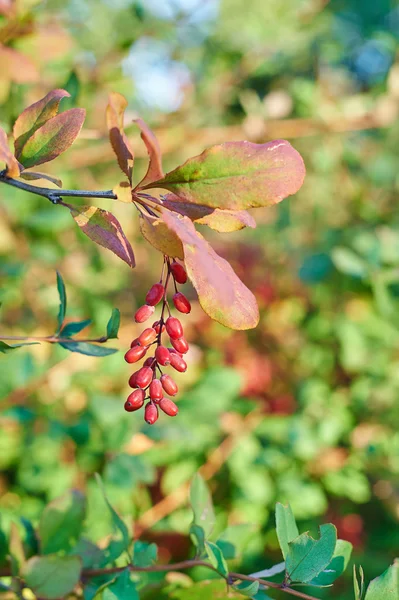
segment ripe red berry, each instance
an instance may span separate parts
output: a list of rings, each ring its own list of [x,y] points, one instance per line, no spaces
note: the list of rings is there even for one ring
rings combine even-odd
[[[151,328],[146,328],[140,335],[138,339],[141,346],[147,346],[151,344],[156,339],[157,335],[155,329]]]
[[[149,367],[142,367],[137,373],[136,378],[136,382],[138,387],[143,389],[147,387],[150,383],[153,375],[153,370]]]
[[[146,304],[151,305],[149,306],[154,306],[160,302],[164,295],[165,291],[164,287],[161,283],[156,283],[151,287],[146,296]]]
[[[136,371],[130,376],[129,381],[129,386],[133,388],[137,388],[139,387],[137,383],[137,377],[138,371]]]
[[[131,342],[130,347],[133,348],[134,346],[138,346],[140,345],[139,342],[139,338],[136,338]]]
[[[167,374],[163,374],[160,379],[163,388],[166,393],[172,396],[176,395],[178,391],[178,387],[174,380],[168,375]]]
[[[177,355],[182,356],[182,353],[178,352],[175,348],[171,347],[168,347],[168,349],[171,355],[172,354],[179,354]]]
[[[184,359],[177,353],[170,353],[170,363],[173,368],[180,372],[185,372],[187,368],[187,365]]]
[[[134,346],[127,351],[124,357],[126,362],[130,364],[138,361],[144,356],[147,351],[147,348],[142,346]]]
[[[155,352],[155,357],[157,361],[160,365],[165,366],[170,364],[170,353],[168,349],[166,347],[162,346],[158,346]]]
[[[160,332],[160,322],[159,320],[155,322],[154,322],[152,326],[155,330],[158,335]],[[165,330],[165,325],[163,322],[162,327],[162,332],[166,331]]]
[[[125,403],[124,407],[126,411],[131,412],[135,411],[139,409],[143,406],[145,397],[144,391],[140,389],[136,389],[129,395]]]
[[[144,361],[143,366],[146,367],[152,367],[155,360],[155,358],[153,357],[149,357]]]
[[[146,321],[154,312],[156,307],[145,304],[138,309],[135,314],[135,321],[138,323],[142,323]]]
[[[145,409],[144,418],[147,423],[151,425],[155,423],[157,421],[158,417],[158,409],[157,407],[154,403],[151,402],[147,403]]]
[[[187,279],[187,274],[183,266],[176,262],[173,262],[170,267],[170,269],[174,278],[176,282],[182,284],[186,283]]]
[[[174,402],[168,398],[164,398],[159,402],[159,406],[163,412],[164,412],[169,416],[176,416],[178,412],[178,408]]]
[[[166,330],[170,338],[177,339],[181,338],[183,335],[183,328],[181,323],[178,318],[170,317],[166,320],[165,326],[166,324]]]
[[[179,292],[173,295],[173,302],[176,309],[180,312],[186,314],[190,313],[191,309],[191,305],[187,298],[186,298],[184,294],[183,294]]]
[[[173,346],[176,351],[180,354],[184,354],[188,352],[189,346],[186,340],[183,337],[179,339],[171,339],[172,346]]]
[[[156,401],[160,400],[163,396],[163,390],[162,386],[161,381],[157,379],[153,379],[150,385],[149,389],[149,393],[151,400]]]

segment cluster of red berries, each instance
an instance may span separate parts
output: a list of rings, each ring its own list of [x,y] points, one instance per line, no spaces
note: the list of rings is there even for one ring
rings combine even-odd
[[[154,356],[146,358],[141,368],[132,374],[129,380],[129,386],[135,389],[128,397],[124,405],[125,411],[132,412],[138,410],[148,401],[145,406],[144,419],[149,424],[154,424],[157,420],[159,415],[158,406],[166,415],[175,416],[179,410],[176,405],[170,398],[164,397],[164,392],[170,396],[176,396],[178,388],[174,380],[168,374],[164,374],[161,367],[172,366],[177,372],[185,372],[188,367],[182,355],[187,353],[189,346],[183,335],[183,328],[181,322],[171,314],[167,298],[167,291],[169,280],[173,279],[175,291],[172,299],[175,307],[180,313],[188,314],[191,310],[191,305],[187,298],[177,290],[177,284],[184,284],[187,280],[187,273],[182,265],[165,257],[160,282],[153,285],[146,295],[146,303],[137,310],[134,318],[137,323],[144,323],[154,314],[156,306],[162,301],[160,320],[154,322],[152,326],[144,329],[140,335],[132,341],[130,349],[125,353],[125,359],[129,364],[138,362],[146,355],[151,346],[155,346]],[[171,347],[165,347],[162,343],[162,335],[165,331],[169,335]],[[164,284],[163,277],[166,265],[167,270]],[[165,320],[165,310],[169,314]]]

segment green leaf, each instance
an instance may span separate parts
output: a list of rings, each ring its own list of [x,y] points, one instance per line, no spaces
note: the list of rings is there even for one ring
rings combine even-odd
[[[25,553],[24,549],[23,542],[19,529],[13,521],[10,528],[9,545],[9,551],[11,559],[11,571],[13,575],[18,575],[21,569],[25,563]]]
[[[112,213],[94,206],[75,206],[66,204],[70,210],[73,218],[83,233],[97,244],[111,251],[132,268],[135,268],[135,259],[132,247],[126,237],[119,222]]]
[[[46,506],[40,518],[38,531],[41,543],[41,554],[52,554],[60,551],[69,552],[76,543],[81,533],[86,510],[86,504],[85,497],[79,492],[75,490],[55,499]]]
[[[29,137],[21,149],[18,159],[21,164],[26,168],[45,163],[54,159],[69,148],[78,135],[82,127],[85,117],[85,109],[73,108],[55,116],[48,120]]]
[[[362,600],[364,593],[364,574],[363,569],[360,565],[359,570],[359,576],[360,584],[357,577],[356,569],[356,565],[354,565],[353,568],[353,578],[354,586],[355,600]]]
[[[102,600],[139,600],[139,596],[136,587],[135,583],[131,579],[131,575],[127,569],[121,573],[111,585],[107,586],[103,592],[102,596]]]
[[[60,331],[64,321],[66,312],[67,300],[65,285],[61,275],[57,270],[56,274],[57,278],[57,287],[60,300],[60,304],[59,309],[57,320],[58,326],[56,334],[58,334]]]
[[[218,572],[224,576],[228,576],[228,567],[222,552],[220,548],[214,543],[205,541],[205,549],[207,553],[207,556],[211,564]]]
[[[151,543],[139,541],[134,542],[133,557],[133,565],[141,567],[146,567],[150,566],[156,562],[157,558],[157,546],[155,543]]]
[[[48,93],[45,97],[26,108],[19,116],[16,121],[13,129],[15,152],[16,157],[19,159],[23,148],[26,142],[33,134],[38,129],[58,113],[59,104],[62,99],[71,95],[63,89],[55,89]]]
[[[126,525],[124,522],[114,509],[110,503],[108,499],[100,476],[96,473],[96,480],[99,486],[107,506],[111,514],[113,525],[115,530],[121,534],[122,548],[122,552],[124,549],[129,555],[129,548],[130,542],[129,533]]]
[[[102,357],[110,355],[118,351],[117,349],[105,347],[103,346],[86,342],[73,341],[69,342],[60,342],[59,345],[68,350],[74,352],[82,354],[91,356]]]
[[[208,538],[213,529],[215,521],[215,517],[211,495],[207,486],[201,475],[197,473],[193,479],[190,488],[190,502],[194,515],[193,520],[193,524],[198,525],[204,530],[205,538]]]
[[[7,136],[4,130],[0,126],[0,162],[6,163],[7,169],[7,176],[13,178],[18,178],[20,174],[20,170],[17,159],[13,155],[9,148]]]
[[[287,506],[277,502],[275,511],[276,521],[276,527],[277,535],[282,553],[285,559],[289,551],[289,543],[299,536],[298,528],[291,508],[288,504]]]
[[[338,539],[334,551],[333,557],[327,568],[320,573],[316,578],[311,581],[311,585],[322,586],[327,586],[332,584],[346,569],[350,559],[353,547],[351,543],[347,541]]]
[[[317,576],[320,572],[324,570],[331,561],[337,541],[335,525],[330,524],[320,526],[320,538],[316,541],[306,532],[302,534],[294,540],[289,543],[289,550],[286,559],[286,571],[290,580],[305,583],[309,582]]]
[[[0,529],[0,566],[3,566],[7,561],[7,555],[9,554],[8,543],[6,535],[3,531],[4,530]]]
[[[213,319],[230,328],[239,330],[255,328],[259,321],[259,312],[255,297],[249,289],[241,282],[228,262],[217,254],[209,244],[196,230],[190,219],[169,211],[164,211],[163,218],[168,228],[178,236],[183,244],[184,254],[184,260],[188,275],[198,294],[199,301],[204,311]]]
[[[74,335],[78,333],[91,324],[92,321],[89,318],[88,320],[84,320],[79,322],[73,322],[67,323],[60,333],[61,337],[69,337]]]
[[[337,247],[332,250],[331,257],[334,264],[337,269],[342,272],[353,277],[357,277],[362,278],[367,276],[368,272],[368,266],[366,261],[359,257],[356,253],[349,249],[344,247]]]
[[[48,555],[41,557],[33,557],[26,562],[21,574],[27,587],[31,588],[36,595],[44,599],[53,600],[64,597],[71,592],[78,583],[80,579],[81,571],[81,559],[77,556],[68,556]]]
[[[10,345],[2,341],[0,341],[0,352],[5,354],[13,350],[24,346],[37,345],[40,343],[38,342],[27,342]]]
[[[112,313],[107,325],[106,333],[107,339],[113,339],[118,337],[118,333],[120,325],[120,313],[119,309],[115,308],[112,311]]]
[[[96,545],[89,540],[85,538],[80,538],[76,545],[74,547],[71,552],[72,555],[76,555],[80,557],[82,561],[83,568],[88,568],[99,567],[102,565],[104,558],[104,551]]]
[[[205,533],[202,527],[195,524],[191,524],[189,532],[190,538],[197,549],[197,555],[203,555],[205,548]]]
[[[225,530],[221,534],[217,539],[216,543],[222,551],[225,558],[227,559],[231,559],[235,558],[241,554],[254,535],[255,529],[253,525],[243,524],[231,525]]]
[[[122,171],[127,177],[131,185],[132,182],[132,176],[134,159],[134,155],[123,129],[124,113],[127,106],[127,101],[120,93],[111,93],[109,97],[109,102],[107,106],[106,113],[107,126],[109,131],[109,136],[111,145],[117,157],[118,164]]]
[[[221,209],[238,210],[272,205],[297,192],[303,183],[305,172],[304,163],[299,153],[285,140],[278,140],[264,144],[256,144],[249,142],[229,142],[208,148],[200,155],[187,160],[184,164],[169,173],[162,179],[148,184],[144,188],[165,188],[173,192],[183,201]]]
[[[366,591],[365,600],[398,600],[399,596],[399,559],[396,559],[392,565],[381,575],[371,581]]]
[[[215,580],[207,580],[196,583],[190,586],[173,590],[169,594],[170,600],[230,600],[233,598],[239,598],[240,596],[232,591],[232,588],[228,589],[225,581],[221,579]]]
[[[236,584],[232,586],[234,590],[247,597],[253,597],[258,592],[259,588],[259,582],[257,581],[250,582],[248,581],[243,581],[240,583]]]

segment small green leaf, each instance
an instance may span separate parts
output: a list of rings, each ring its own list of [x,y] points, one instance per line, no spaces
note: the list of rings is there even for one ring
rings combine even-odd
[[[150,543],[139,541],[134,542],[133,557],[133,565],[140,567],[146,567],[150,566],[156,562],[157,558],[157,545],[154,543]]]
[[[204,529],[205,537],[208,538],[213,529],[215,521],[215,517],[212,500],[208,487],[202,477],[197,473],[193,478],[190,489],[190,502],[194,515],[193,524],[198,525]]]
[[[333,557],[327,568],[320,573],[317,577],[310,582],[311,585],[322,586],[327,586],[332,584],[346,569],[350,559],[352,550],[353,548],[351,543],[347,541],[338,539],[334,551]]]
[[[79,492],[74,490],[63,495],[55,499],[46,506],[41,516],[39,524],[39,535],[41,543],[41,554],[51,554],[61,551],[68,552],[76,543],[80,535],[85,517],[86,505],[85,497]]]
[[[320,538],[316,541],[306,532],[302,534],[289,543],[289,550],[286,559],[286,571],[290,580],[303,583],[308,583],[324,570],[331,561],[337,541],[335,525],[330,524],[320,526]]]
[[[38,342],[30,342],[20,343],[12,345],[10,345],[2,341],[0,341],[0,352],[5,354],[8,352],[13,350],[24,346],[37,345],[40,343]]]
[[[354,586],[355,600],[362,600],[364,593],[364,574],[363,569],[360,565],[359,570],[359,577],[360,583],[359,583],[356,571],[356,565],[354,565],[353,568],[353,580]]]
[[[111,585],[107,586],[103,592],[102,600],[139,600],[139,596],[136,587],[135,583],[131,579],[131,575],[127,569],[121,573]]]
[[[195,546],[196,546],[198,555],[202,555],[205,549],[205,533],[202,527],[193,523],[190,527],[189,534],[192,541]]]
[[[67,302],[66,291],[64,282],[61,275],[58,271],[56,272],[57,278],[57,287],[60,300],[60,304],[59,311],[57,319],[58,323],[57,334],[60,332],[63,322],[65,318]]]
[[[120,325],[120,313],[119,309],[115,308],[112,311],[112,313],[107,325],[106,333],[107,339],[114,339],[118,337],[118,333]]]
[[[252,598],[258,592],[259,588],[259,582],[257,581],[250,582],[248,581],[242,581],[241,583],[235,584],[232,586],[234,590],[247,597],[251,597]]]
[[[60,334],[61,337],[70,337],[78,333],[91,324],[92,321],[89,319],[84,321],[76,322],[71,322],[66,324],[61,331]]]
[[[209,560],[211,564],[218,572],[224,576],[228,576],[228,567],[222,552],[220,548],[215,544],[211,542],[205,542],[205,547],[207,554]]]
[[[126,524],[124,522],[114,509],[110,503],[108,499],[100,476],[96,473],[96,479],[102,493],[104,499],[111,514],[114,528],[117,531],[121,534],[123,546],[123,550],[125,550],[129,555],[129,547],[130,543],[129,534]]]
[[[368,266],[366,261],[359,257],[356,253],[349,249],[344,247],[337,247],[332,250],[331,257],[336,268],[341,272],[353,277],[362,278],[367,276],[368,270]]]
[[[277,502],[275,511],[276,519],[276,527],[277,535],[282,553],[285,559],[289,551],[289,543],[299,536],[299,531],[291,508],[288,504],[287,506]]]
[[[22,570],[21,575],[24,580],[27,587],[31,588],[36,595],[47,600],[55,600],[64,597],[71,592],[78,583],[80,579],[81,571],[81,559],[77,556],[68,556],[48,555],[41,557],[33,557],[26,562]]]
[[[69,342],[60,342],[59,345],[68,350],[74,352],[82,354],[91,356],[102,357],[110,355],[118,351],[117,349],[105,347],[103,346],[86,342],[73,341]]]
[[[366,591],[365,600],[398,600],[399,596],[399,559],[396,559],[392,565],[381,575],[371,581]]]

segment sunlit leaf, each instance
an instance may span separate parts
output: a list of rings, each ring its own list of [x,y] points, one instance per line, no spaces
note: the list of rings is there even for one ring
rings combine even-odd
[[[215,517],[212,499],[208,488],[202,477],[197,473],[193,479],[190,488],[190,502],[193,512],[193,523],[199,526],[203,529],[206,538],[209,536],[213,529],[215,521]]]
[[[311,585],[322,586],[331,585],[346,569],[350,559],[352,551],[352,544],[345,540],[338,539],[335,548],[331,562],[327,566],[316,578],[311,581]]]
[[[130,183],[132,182],[132,177],[134,156],[128,140],[124,132],[123,127],[124,113],[127,106],[127,101],[120,93],[111,93],[109,97],[109,102],[106,111],[106,117],[111,145],[116,155],[119,166],[126,175]]]
[[[166,225],[162,219],[148,215],[140,214],[140,229],[143,236],[154,248],[170,257],[182,259],[184,258],[184,253],[182,244],[178,236],[170,229]]]
[[[131,203],[132,201],[132,189],[130,183],[126,182],[121,182],[113,188],[113,192],[117,197],[119,201],[126,203]]]
[[[56,599],[64,597],[72,591],[79,581],[82,567],[80,556],[59,556],[55,555],[39,556],[33,557],[26,562],[21,574],[27,587],[31,588],[34,593],[39,597],[50,600]]]
[[[289,543],[300,535],[298,529],[291,507],[288,505],[286,506],[277,502],[275,511],[276,521],[276,529],[279,542],[284,558],[286,558],[289,551]]]
[[[158,141],[155,135],[143,120],[139,118],[134,121],[137,124],[141,131],[141,137],[145,144],[149,155],[149,165],[146,173],[144,177],[140,182],[137,187],[141,187],[147,184],[160,179],[164,177],[162,166],[162,156]]]
[[[115,530],[121,534],[121,541],[122,551],[126,551],[129,555],[129,551],[130,539],[129,532],[127,526],[115,510],[109,501],[102,481],[100,476],[96,473],[96,478],[98,486],[99,486],[106,504],[110,512],[112,519],[113,525]]]
[[[58,113],[59,104],[62,98],[71,96],[68,92],[62,89],[55,89],[50,92],[43,98],[28,107],[20,114],[15,123],[13,128],[14,142],[16,157],[19,158],[23,147],[26,142],[33,133]]]
[[[107,324],[107,338],[109,339],[113,339],[118,337],[118,333],[120,324],[120,313],[119,309],[115,308],[112,311],[112,312],[111,316]]]
[[[7,167],[7,176],[11,178],[17,178],[20,173],[18,162],[11,152],[8,143],[7,136],[4,130],[0,127],[0,161],[5,163]]]
[[[60,188],[62,187],[62,182],[60,179],[56,178],[44,173],[36,172],[23,171],[20,175],[21,178],[26,180],[29,181],[34,181],[43,179],[48,181],[56,185]]]
[[[188,275],[198,294],[199,300],[203,309],[209,316],[227,327],[238,330],[255,328],[259,320],[259,311],[254,295],[239,279],[228,262],[217,254],[209,244],[195,229],[194,225],[188,218],[169,211],[164,211],[163,219],[171,231],[179,237],[183,245],[184,253],[184,260]]]
[[[305,583],[309,582],[322,572],[331,561],[334,551],[336,545],[337,535],[335,526],[331,524],[320,525],[320,538],[315,540],[306,532],[302,534],[289,543],[289,550],[286,559],[286,570],[290,580]]]
[[[38,529],[42,554],[52,554],[60,551],[67,552],[75,545],[80,535],[85,517],[86,505],[85,497],[79,492],[75,490],[63,495],[50,502],[45,508],[41,516]]]
[[[10,345],[3,341],[0,341],[0,352],[5,354],[8,352],[13,350],[24,346],[37,345],[40,343],[38,342],[23,342],[11,345]]]
[[[392,565],[381,575],[371,581],[366,591],[365,600],[397,600],[399,597],[399,559],[396,559]]]
[[[123,231],[119,222],[113,214],[107,211],[94,206],[79,206],[66,205],[68,206],[75,221],[82,231],[86,235],[94,242],[110,250],[125,262],[132,268],[135,266],[135,260],[133,250]]]
[[[18,155],[18,159],[26,168],[41,164],[52,160],[68,149],[75,140],[81,130],[85,117],[85,110],[80,108],[73,108],[55,116],[48,120],[29,137],[22,147]]]
[[[58,324],[57,333],[58,334],[63,324],[65,318],[67,302],[66,292],[65,285],[62,278],[61,274],[57,271],[56,276],[57,274],[57,286],[60,302],[59,310],[57,320]]]
[[[228,576],[228,567],[222,552],[220,548],[214,543],[205,541],[205,549],[209,560],[211,564],[218,572],[224,576]]]
[[[119,350],[114,348],[110,348],[97,344],[86,342],[72,341],[70,342],[60,342],[59,345],[68,350],[74,352],[90,356],[101,357],[107,356],[113,354]]]
[[[234,590],[247,597],[252,597],[258,592],[259,588],[259,583],[256,581],[251,582],[249,581],[242,581],[242,582],[234,585],[233,588]]]
[[[239,210],[254,207],[270,206],[297,192],[303,183],[305,172],[303,160],[299,153],[285,140],[277,140],[264,144],[256,144],[249,142],[229,142],[211,147],[198,156],[188,159],[185,163],[169,173],[162,179],[143,187],[148,188],[165,188],[173,192],[183,201],[220,209]]]
[[[74,335],[78,333],[91,324],[92,321],[90,319],[78,322],[73,322],[67,323],[61,331],[60,334],[61,337],[69,337]]]
[[[353,568],[353,580],[354,588],[355,600],[361,600],[363,599],[364,591],[364,574],[363,569],[360,565],[359,570],[359,581],[356,570],[356,565],[354,565]]]

